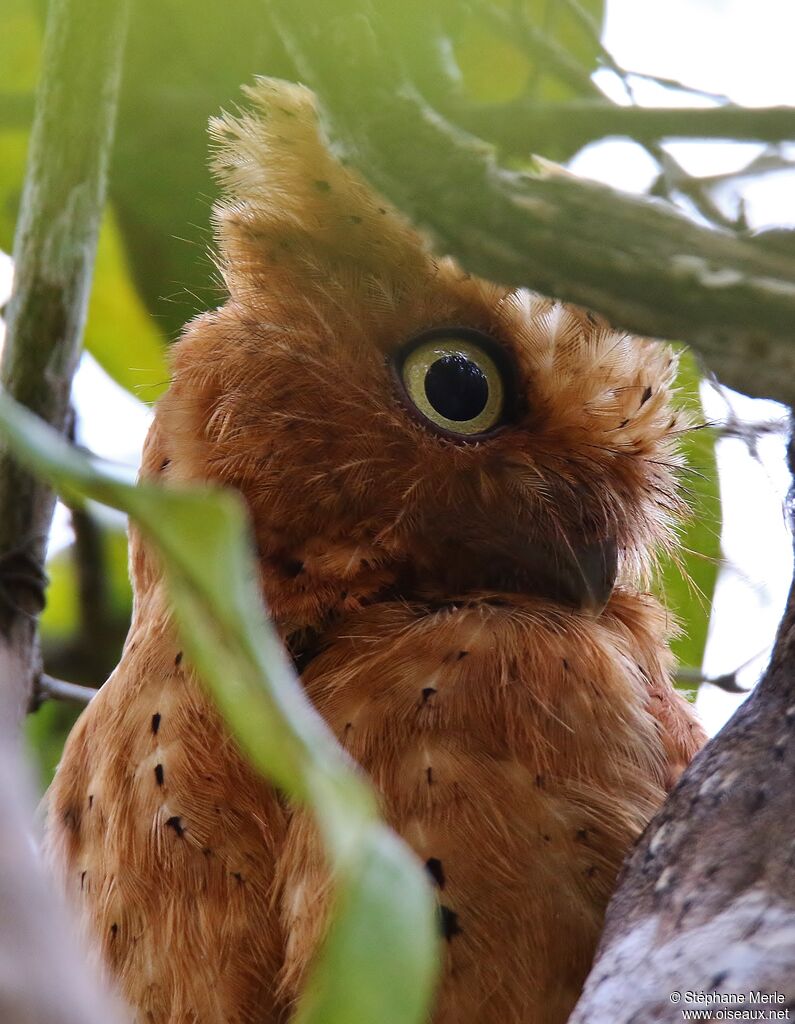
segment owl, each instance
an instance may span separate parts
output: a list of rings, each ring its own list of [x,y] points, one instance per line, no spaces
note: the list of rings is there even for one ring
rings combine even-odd
[[[171,388],[159,403],[145,449],[141,476],[171,485],[211,481],[237,489],[250,511],[263,596],[309,698],[379,793],[384,816],[426,866],[438,900],[443,964],[432,1015],[433,1024],[558,1024],[566,1020],[586,977],[621,861],[705,736],[686,703],[671,687],[670,617],[645,588],[656,553],[671,546],[682,507],[676,439],[687,424],[671,403],[676,358],[665,346],[620,333],[586,310],[472,277],[451,260],[436,257],[422,236],[357,174],[337,161],[322,138],[311,93],[296,85],[261,79],[248,91],[249,111],[213,121],[214,167],[225,196],[214,211],[219,264],[228,296],[223,306],[189,323],[175,350]],[[140,1024],[275,1024],[288,1021],[325,928],[331,880],[314,822],[251,770],[180,649],[157,563],[134,529],[130,534],[135,613],[120,664],[82,716],[67,743],[49,798],[49,854],[94,946]]]

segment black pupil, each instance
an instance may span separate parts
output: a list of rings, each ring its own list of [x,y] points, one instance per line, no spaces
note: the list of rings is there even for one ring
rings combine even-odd
[[[425,377],[424,385],[426,396],[432,407],[443,416],[452,421],[469,421],[482,412],[487,402],[489,389],[486,376],[478,365],[460,353],[442,356],[430,366]]]

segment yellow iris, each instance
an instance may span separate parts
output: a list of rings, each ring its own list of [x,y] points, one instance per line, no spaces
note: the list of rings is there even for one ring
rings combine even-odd
[[[499,423],[503,412],[504,400],[504,387],[501,373],[491,356],[478,344],[466,338],[438,336],[420,344],[409,353],[402,365],[402,380],[408,396],[421,414],[434,424],[449,432],[466,436],[485,433]]]

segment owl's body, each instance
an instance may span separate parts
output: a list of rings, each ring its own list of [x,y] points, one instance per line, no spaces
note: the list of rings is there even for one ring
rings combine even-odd
[[[668,405],[673,361],[664,349],[617,333],[586,312],[470,279],[449,261],[435,261],[413,230],[328,154],[317,134],[310,99],[302,89],[263,82],[253,92],[261,115],[215,125],[223,146],[216,165],[234,198],[219,209],[219,232],[230,302],[192,324],[178,348],[172,387],[160,406],[146,449],[143,474],[172,481],[219,480],[241,490],[251,510],[266,600],[314,704],[381,793],[385,817],[425,862],[438,895],[445,959],[433,1024],[556,1024],[566,1019],[587,973],[619,863],[703,738],[686,705],[670,688],[665,613],[636,585],[652,547],[662,542],[678,507],[670,465],[679,421]],[[274,1024],[287,1020],[322,932],[331,884],[311,818],[289,806],[246,765],[179,650],[155,565],[139,538],[133,537],[134,620],[121,663],[71,735],[50,796],[51,855],[140,1024]]]

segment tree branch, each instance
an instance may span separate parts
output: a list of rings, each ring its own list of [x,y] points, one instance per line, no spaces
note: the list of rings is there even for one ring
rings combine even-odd
[[[304,0],[271,0],[267,8],[301,75],[320,95],[333,144],[409,217],[433,234],[438,249],[456,255],[468,270],[509,285],[524,286],[599,310],[617,325],[639,333],[689,341],[723,382],[747,393],[795,404],[795,347],[792,343],[792,325],[795,320],[795,259],[727,232],[702,228],[666,204],[625,195],[597,184],[547,172],[519,173],[497,165],[492,149],[430,110],[404,77],[388,36],[382,34],[377,7],[367,0],[346,0],[319,7]]]
[[[50,3],[28,165],[14,247],[15,287],[7,311],[7,334],[0,371],[2,385],[10,394],[62,431],[67,419],[72,378],[78,359],[100,222],[104,203],[127,20],[128,0],[54,0]],[[43,602],[42,570],[54,499],[51,491],[3,453],[0,457],[0,660],[5,684],[16,688],[20,712],[28,701],[40,669],[35,624]]]
[[[495,143],[511,153],[525,156],[544,145],[577,149],[590,142],[609,136],[628,137],[640,143],[651,142],[666,138],[729,139],[762,142],[777,142],[795,139],[795,107],[744,108],[732,105],[698,108],[621,106],[605,101],[584,100],[550,104],[522,100],[510,104],[461,107],[454,111],[455,119],[463,128]]]

